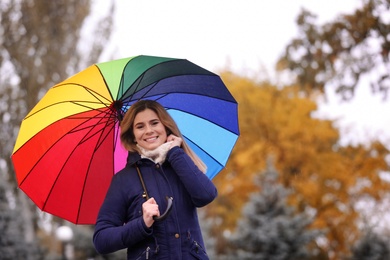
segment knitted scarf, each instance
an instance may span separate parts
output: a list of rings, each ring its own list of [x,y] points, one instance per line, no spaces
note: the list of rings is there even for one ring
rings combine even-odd
[[[137,148],[138,147],[140,152],[141,158],[146,158],[151,160],[156,163],[161,164],[165,161],[167,153],[169,150],[172,143],[172,140],[171,142],[167,142],[161,145],[155,149],[153,150],[147,150],[137,144]]]

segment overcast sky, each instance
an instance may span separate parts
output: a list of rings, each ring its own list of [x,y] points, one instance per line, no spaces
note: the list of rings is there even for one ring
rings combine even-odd
[[[195,1],[177,0],[161,0],[125,1],[117,0],[116,27],[111,48],[117,47],[116,54],[121,57],[143,54],[182,58],[186,58],[208,69],[213,70],[225,67],[228,61],[232,68],[238,71],[245,71],[249,70],[258,71],[260,65],[272,66],[288,41],[295,35],[297,30],[295,20],[301,8],[304,7],[319,15],[319,21],[326,21],[331,19],[341,12],[352,11],[360,2],[356,0],[314,0],[275,0],[271,1],[251,0],[199,0]]]
[[[150,55],[180,58],[185,58],[205,68],[215,72],[228,66],[236,72],[247,75],[252,75],[265,67],[269,73],[273,74],[273,67],[286,45],[297,33],[297,28],[295,20],[302,6],[318,16],[318,22],[324,23],[333,19],[341,13],[350,13],[360,5],[360,1],[356,0],[275,0],[271,1],[251,0],[199,0],[195,1],[177,0],[125,0],[116,0],[117,6],[115,17],[115,30],[111,44],[107,47],[106,55],[115,54],[115,59],[143,54]],[[320,107],[318,115],[341,119],[338,124],[343,134],[343,142],[363,142],[368,138],[378,137],[390,146],[390,115],[390,102],[383,104],[380,97],[373,97],[367,90],[359,89],[355,102],[346,104],[339,104],[336,98],[331,99],[331,103]],[[107,1],[101,0],[96,0],[96,12],[103,12]]]

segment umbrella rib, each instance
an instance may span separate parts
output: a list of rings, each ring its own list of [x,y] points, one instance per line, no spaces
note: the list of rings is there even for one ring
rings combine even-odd
[[[87,92],[88,92],[95,98],[100,102],[98,103],[105,105],[107,107],[108,107],[106,102],[103,101],[103,99],[100,99],[99,96],[103,97],[104,99],[105,100],[109,102],[111,106],[112,100],[110,100],[100,95],[97,95],[97,93],[86,87],[84,87]]]
[[[239,134],[239,131],[236,133],[233,131],[221,125],[211,121],[204,117],[198,115],[194,113],[192,113],[188,111],[172,107],[164,106],[168,111],[170,109],[180,111],[185,113],[202,119],[209,122],[230,132],[236,135]],[[171,93],[164,93],[166,94],[162,94],[158,97],[153,100],[155,100],[157,101],[164,98],[164,97],[169,95]],[[139,98],[141,99],[145,97],[147,93],[153,89],[153,87],[152,87],[148,90],[149,91],[145,93]],[[224,102],[228,102],[233,104],[237,104],[238,103],[228,100],[223,100]],[[155,82],[154,85],[155,85],[159,82]],[[189,93],[183,92],[184,94],[188,94]],[[214,98],[216,97],[212,97],[210,98]],[[133,96],[135,94],[134,92]],[[178,93],[177,91],[176,93]]]
[[[101,138],[104,131],[100,131],[99,142],[96,143],[89,165],[88,164],[87,174],[84,179],[84,182],[80,197],[78,210],[76,219],[76,223],[78,220],[80,215],[82,200],[83,202],[84,192],[84,188],[85,190],[87,180],[90,173],[90,169],[92,161],[92,159],[95,153],[99,148],[102,144],[105,139],[109,134],[110,132],[114,130],[116,124],[114,123],[111,129]],[[105,129],[106,129],[107,126],[108,128],[109,122],[108,120],[106,123],[106,126],[102,128]],[[95,133],[95,135],[97,134],[99,133]],[[115,119],[114,121],[115,123]]]
[[[102,101],[105,100],[109,102],[111,102],[111,100],[110,100],[105,97],[101,95],[97,92],[92,90],[92,89],[78,83],[64,83],[66,84],[61,84],[57,85],[57,87],[69,85],[69,84],[78,86],[82,88],[99,101],[99,103],[104,104],[106,103]]]
[[[66,103],[71,103],[76,104],[76,105],[85,107],[92,110],[92,109],[96,109],[95,108],[80,104],[82,102],[83,103],[102,104],[99,102],[95,102],[97,103],[91,102],[87,102],[80,100],[81,101],[64,101],[53,103],[38,110],[33,113],[30,114],[26,116],[24,120],[25,120],[35,115],[44,110],[59,104]],[[77,102],[81,102],[79,103]]]
[[[149,86],[151,86],[148,91],[147,91],[143,94],[141,98],[146,97],[144,96],[148,96],[146,95],[160,82],[158,81],[154,82],[154,83]],[[163,95],[168,95],[166,94],[165,94]]]
[[[60,177],[61,173],[68,161],[74,152],[75,150],[74,148],[67,158],[61,169],[57,175],[55,180],[43,204],[42,209],[42,210],[45,208],[48,201],[50,197],[50,195],[54,189],[59,177]],[[91,138],[94,135],[86,139],[82,139],[80,143],[79,141],[79,144],[83,143],[87,140]],[[79,127],[81,125],[77,125],[72,131],[68,131],[70,132],[68,133],[75,132],[74,129]],[[40,160],[39,159],[32,169],[37,165]],[[80,205],[82,200],[82,196],[80,199],[80,203],[77,205]],[[85,183],[85,182],[84,181],[83,189],[84,191]],[[95,135],[99,132],[104,132],[102,131],[98,131],[98,132],[94,134]],[[102,117],[100,119],[102,120],[106,117]],[[96,151],[96,147],[95,146],[94,152]],[[76,221],[76,223],[79,215],[79,214],[79,212]],[[86,129],[89,127],[86,127],[82,129]],[[95,127],[98,124],[94,124]],[[61,138],[56,142],[54,143],[57,143]],[[28,177],[26,175],[26,177],[23,181]],[[91,166],[88,166],[88,170],[89,168]],[[48,152],[50,149],[47,150],[47,151]],[[43,154],[43,156],[41,158],[45,156]],[[22,184],[21,182],[20,186]],[[53,145],[52,148],[54,145],[53,143]]]
[[[115,123],[116,119],[112,120],[108,120],[101,122],[103,120],[107,118],[109,119],[113,117],[108,116],[110,117],[105,116],[99,117],[97,117],[97,116],[93,118],[99,118],[100,120],[100,122],[94,124],[94,126],[100,125],[102,124],[106,125],[102,127],[102,129],[91,135],[87,138],[83,138],[80,142],[81,143],[83,143],[87,141],[93,137],[101,132],[105,132],[103,131],[101,131],[107,127],[107,126],[113,124],[111,125],[115,126]],[[69,133],[74,132],[81,131],[89,128],[93,129],[93,128],[86,126],[87,127],[79,128],[74,131],[69,131]],[[110,113],[104,112],[100,112],[106,114],[112,114]],[[88,119],[87,121],[89,121]]]
[[[146,73],[154,67],[161,65],[163,63],[169,63],[177,60],[179,59],[174,59],[176,60],[168,60],[161,63],[155,64],[154,65],[150,67],[142,73],[139,76],[134,82],[138,82],[138,83],[135,87],[135,89],[131,95],[129,96],[129,100],[132,100],[133,96],[137,93],[138,87],[139,87],[141,83],[143,78],[144,78]],[[123,93],[122,91],[122,96],[123,96],[133,87],[131,86]],[[156,85],[161,79],[152,83],[154,84],[152,85]],[[137,100],[139,100],[141,99],[145,96],[146,92],[142,97]],[[121,85],[124,86],[124,84]],[[122,78],[123,80],[123,77]],[[122,82],[123,84],[123,81]]]
[[[138,84],[136,85],[134,90],[132,94],[130,95],[129,100],[132,100],[133,96],[137,93],[138,87],[139,87],[141,82],[142,82],[142,78],[144,78],[146,72],[143,73],[138,77],[136,81],[138,81]],[[122,96],[123,96],[133,87],[131,86],[127,89],[128,90],[124,92]],[[141,99],[140,97],[139,101]]]
[[[237,102],[233,99],[229,99],[228,97],[222,98],[223,97],[213,95],[209,93],[201,93],[202,96],[219,100],[230,103],[237,104]],[[164,80],[171,77],[167,77],[154,82],[147,86],[148,90],[139,97],[138,100],[140,100],[148,96],[149,93],[159,84],[161,80]],[[145,73],[144,73],[137,79],[138,83],[133,92],[127,99],[131,101],[134,98],[132,97],[138,93],[138,91],[137,93],[138,88],[142,81],[142,77],[143,77]],[[184,91],[176,91],[173,93],[178,94],[187,94],[200,95],[200,93]],[[154,100],[158,100],[172,93],[169,93],[171,92],[165,93],[155,94],[148,97],[159,96],[161,96],[158,98]],[[126,93],[130,91],[131,87],[123,94],[124,97]],[[170,76],[175,78],[175,75]],[[199,75],[197,74],[192,74],[195,75]]]
[[[46,150],[46,151],[33,166],[29,172],[21,182],[20,181],[20,186],[22,185],[25,179],[27,179],[27,178],[30,173],[35,167],[39,162],[41,158],[43,158],[50,150],[61,138],[59,139],[55,142],[54,142],[52,146]],[[75,126],[74,127],[74,128],[69,131],[69,133],[73,132],[77,132],[73,130],[77,128],[83,123],[81,123]],[[80,119],[85,117],[79,117],[76,119]],[[53,123],[47,126],[48,127],[56,122],[53,122]],[[90,117],[86,117],[84,118],[90,119]],[[83,128],[81,129],[84,129],[89,128],[87,127]],[[85,122],[84,120],[83,124]]]
[[[224,167],[216,158],[211,155],[205,150],[199,146],[189,138],[186,136],[184,136],[185,138],[195,146],[199,148],[201,150],[216,162],[221,166]],[[229,155],[231,153],[230,151]]]
[[[190,112],[188,111],[176,108],[165,107],[167,111],[168,110],[174,110],[182,112],[186,114],[191,115],[198,118],[202,119],[211,123],[212,124],[217,126],[235,135],[237,135],[240,133],[235,133],[235,132],[217,123],[211,121],[206,118]]]
[[[82,85],[74,83],[74,84],[83,88],[98,101],[96,102],[87,102],[82,100],[76,101],[78,100],[74,100],[62,101],[53,103],[48,106],[42,108],[33,113],[26,116],[25,119],[26,119],[40,112],[49,107],[63,103],[69,103],[67,102],[73,103],[78,105],[83,106],[90,109],[94,109],[94,108],[80,104],[81,103],[101,104],[105,106],[105,107],[109,107],[110,106],[106,104],[108,103],[111,104],[111,101],[103,96],[100,95],[88,88]],[[57,87],[69,85],[69,83],[65,84],[61,84],[57,85]],[[104,102],[105,99],[108,102]]]

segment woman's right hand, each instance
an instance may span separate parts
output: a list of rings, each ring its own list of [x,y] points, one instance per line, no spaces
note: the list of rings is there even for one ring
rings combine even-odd
[[[152,197],[142,204],[143,215],[143,219],[146,226],[149,228],[153,225],[154,221],[153,217],[156,216],[160,216],[160,211],[159,213],[158,205],[153,197]]]
[[[181,147],[182,142],[182,138],[179,137],[172,134],[170,134],[167,138],[167,142],[172,142],[170,148],[170,149],[177,146],[177,147]]]

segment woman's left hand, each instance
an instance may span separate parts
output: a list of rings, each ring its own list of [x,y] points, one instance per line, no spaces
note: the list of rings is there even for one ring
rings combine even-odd
[[[167,141],[168,142],[172,142],[171,147],[170,145],[170,149],[176,146],[179,147],[181,146],[182,142],[182,138],[176,136],[172,134],[168,136]]]

